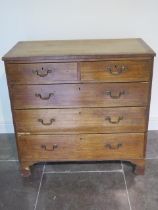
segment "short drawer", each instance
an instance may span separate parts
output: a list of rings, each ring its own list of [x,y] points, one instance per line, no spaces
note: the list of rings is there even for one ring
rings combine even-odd
[[[59,109],[47,109],[25,110],[14,110],[16,129],[19,132],[41,133],[45,134],[54,133],[58,134],[61,133],[65,134],[66,133],[99,133],[134,132],[144,132],[146,129],[146,108],[142,107],[123,107],[121,108],[93,108]]]
[[[20,155],[22,160],[42,161],[46,160],[53,161],[61,161],[90,160],[123,159],[127,159],[144,158],[144,138],[145,138],[143,133],[130,133],[126,134],[97,134],[91,135],[93,134],[81,135],[18,135],[18,143]]]
[[[11,89],[13,101],[13,107],[16,109],[39,108],[43,108],[74,107],[105,107],[128,106],[147,106],[149,87],[149,83],[143,82],[141,83],[113,83],[79,84],[71,84],[37,85],[13,85]]]
[[[34,63],[32,64],[8,64],[6,65],[7,71],[7,75],[10,83],[17,84],[49,84],[54,82],[63,81],[73,81],[77,80],[77,63]]]
[[[119,61],[115,60],[113,61],[107,61],[87,62],[81,62],[80,64],[81,78],[82,81],[97,81],[116,82],[120,82],[139,81],[148,81],[150,80],[150,76],[152,69],[152,64],[150,60],[138,61]]]

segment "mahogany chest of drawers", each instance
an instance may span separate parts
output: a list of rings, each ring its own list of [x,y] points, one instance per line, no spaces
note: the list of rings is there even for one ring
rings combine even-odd
[[[129,161],[135,165],[135,173],[140,174],[144,174],[145,162],[145,155],[147,136],[150,98],[153,64],[155,53],[142,39],[117,39],[115,40],[86,40],[52,41],[40,41],[20,42],[15,45],[3,58],[5,65],[10,97],[18,151],[22,174],[25,175],[30,175],[30,166],[37,162],[56,161],[87,161],[118,160]]]

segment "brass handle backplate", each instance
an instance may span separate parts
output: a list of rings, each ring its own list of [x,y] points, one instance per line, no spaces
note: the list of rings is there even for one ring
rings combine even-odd
[[[35,96],[40,98],[42,100],[49,100],[53,95],[54,97],[54,93],[49,93],[48,96],[43,97],[45,96],[43,96],[39,93],[35,93]]]
[[[55,123],[55,119],[53,118],[48,121],[50,122],[44,122],[44,120],[42,119],[38,119],[38,123],[39,122],[43,125],[48,126],[53,124],[54,121]]]
[[[41,147],[43,149],[46,151],[53,151],[58,148],[58,145],[57,144],[53,144],[49,150],[49,147],[48,149],[46,145],[42,144]]]
[[[106,144],[105,147],[111,150],[115,150],[118,149],[123,146],[120,142],[119,144],[115,145],[110,144]]]
[[[107,116],[109,117],[107,117],[104,119],[110,122],[108,123],[115,124],[119,124],[120,121],[123,120],[123,116],[118,117],[118,119],[116,120],[112,120],[111,117]]]
[[[33,70],[33,74],[34,72],[37,76],[41,77],[45,77],[50,73],[52,73],[52,70],[49,69],[45,70],[44,69],[42,66],[42,70]]]
[[[106,66],[105,70],[109,72],[110,74],[115,75],[119,75],[128,70],[128,69],[126,66],[122,65],[108,65],[110,66]]]
[[[117,95],[113,95],[111,91],[106,91],[106,95],[110,96],[112,99],[119,99],[121,96],[125,94],[125,91],[118,92],[120,93]]]

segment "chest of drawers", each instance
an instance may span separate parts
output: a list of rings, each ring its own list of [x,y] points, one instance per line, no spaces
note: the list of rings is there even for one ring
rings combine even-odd
[[[26,176],[30,174],[30,166],[37,162],[56,161],[91,161],[118,160],[129,161],[135,165],[135,173],[140,174],[144,174],[145,162],[145,155],[147,135],[151,86],[153,66],[153,61],[155,54],[153,50],[141,39],[120,39],[116,40],[83,40],[61,41],[43,41],[21,42],[17,43],[3,58],[5,65],[10,97],[18,151],[22,174]]]

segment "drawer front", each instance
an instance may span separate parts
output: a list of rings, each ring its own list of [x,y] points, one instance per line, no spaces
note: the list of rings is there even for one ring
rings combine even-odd
[[[24,135],[18,136],[18,143],[20,155],[23,160],[43,161],[44,160],[64,161],[69,160],[69,161],[74,160],[94,160],[117,159],[121,159],[144,158],[144,134],[133,134],[127,133],[129,134],[98,134],[90,135],[92,134],[82,135]]]
[[[98,83],[92,84],[75,84],[41,85],[13,85],[11,89],[12,93],[13,102],[13,106],[15,109],[40,108],[76,107],[105,107],[128,106],[147,106],[148,96],[149,83],[143,82],[145,83],[104,83],[96,84]]]
[[[132,108],[125,107],[120,108],[83,108],[77,109],[79,108],[73,109],[48,109],[26,110],[14,110],[14,114],[15,118],[16,128],[18,132],[24,132],[49,134],[50,133],[62,134],[67,133],[103,133],[126,132],[144,132],[146,129],[146,108],[142,107],[130,107]]]
[[[77,63],[36,63],[32,64],[7,64],[7,69],[9,82],[15,84],[47,84],[59,81],[73,81],[77,80]]]
[[[150,80],[150,76],[152,69],[152,65],[151,61],[99,61],[95,62],[81,62],[80,65],[81,76],[81,80],[86,81],[90,81],[94,80],[95,81],[99,80],[100,81],[113,82],[117,82],[136,81],[148,81]]]

